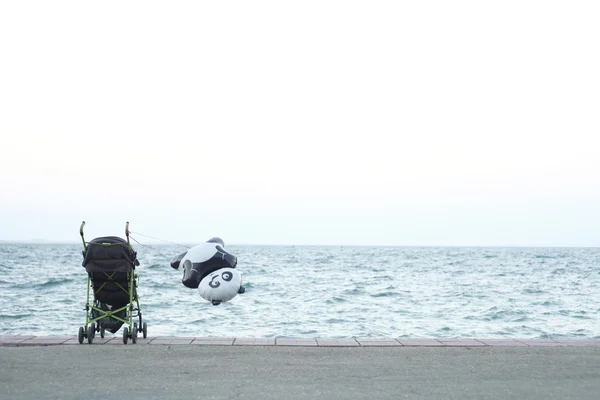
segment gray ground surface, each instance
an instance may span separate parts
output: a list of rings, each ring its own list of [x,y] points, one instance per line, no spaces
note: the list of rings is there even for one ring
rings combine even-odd
[[[330,348],[251,346],[199,346],[177,345],[149,346],[101,346],[77,345],[37,347],[0,347],[0,399],[290,399],[575,399],[598,399],[600,395],[600,347],[468,348],[464,347],[448,348],[413,347],[393,348]]]

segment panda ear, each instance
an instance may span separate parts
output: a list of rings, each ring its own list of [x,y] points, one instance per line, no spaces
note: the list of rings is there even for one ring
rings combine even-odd
[[[185,256],[187,253],[187,251],[176,256],[172,259],[170,263],[171,267],[175,269],[179,269],[179,266],[181,261]]]

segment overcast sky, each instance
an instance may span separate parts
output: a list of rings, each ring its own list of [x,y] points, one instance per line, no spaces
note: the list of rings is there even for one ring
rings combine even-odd
[[[77,241],[79,224],[85,219],[87,236],[121,235],[127,220],[132,230],[169,241],[195,243],[219,235],[229,244],[437,245],[599,246],[600,236],[600,3],[596,1],[210,1],[102,1],[20,1],[0,2],[0,240]]]

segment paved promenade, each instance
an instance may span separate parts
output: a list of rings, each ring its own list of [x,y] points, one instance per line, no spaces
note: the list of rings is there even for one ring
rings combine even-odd
[[[480,339],[458,340],[433,339],[320,339],[186,338],[161,337],[140,339],[137,344],[123,344],[120,337],[95,338],[93,345],[79,344],[74,337],[48,337],[0,336],[0,399],[90,399],[125,398],[129,400],[175,399],[323,399],[328,400],[375,399],[597,399],[600,392],[600,340],[546,340],[534,339],[490,340]]]

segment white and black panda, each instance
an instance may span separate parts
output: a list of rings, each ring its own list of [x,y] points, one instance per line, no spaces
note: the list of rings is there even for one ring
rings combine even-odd
[[[227,252],[224,248],[224,242],[219,237],[213,237],[206,242],[193,247],[187,251],[176,256],[171,261],[171,267],[178,270],[183,268],[183,277],[182,282],[186,287],[199,289],[201,297],[215,305],[231,300],[239,293],[245,292],[242,282],[241,273],[235,269],[237,262],[237,257]]]

